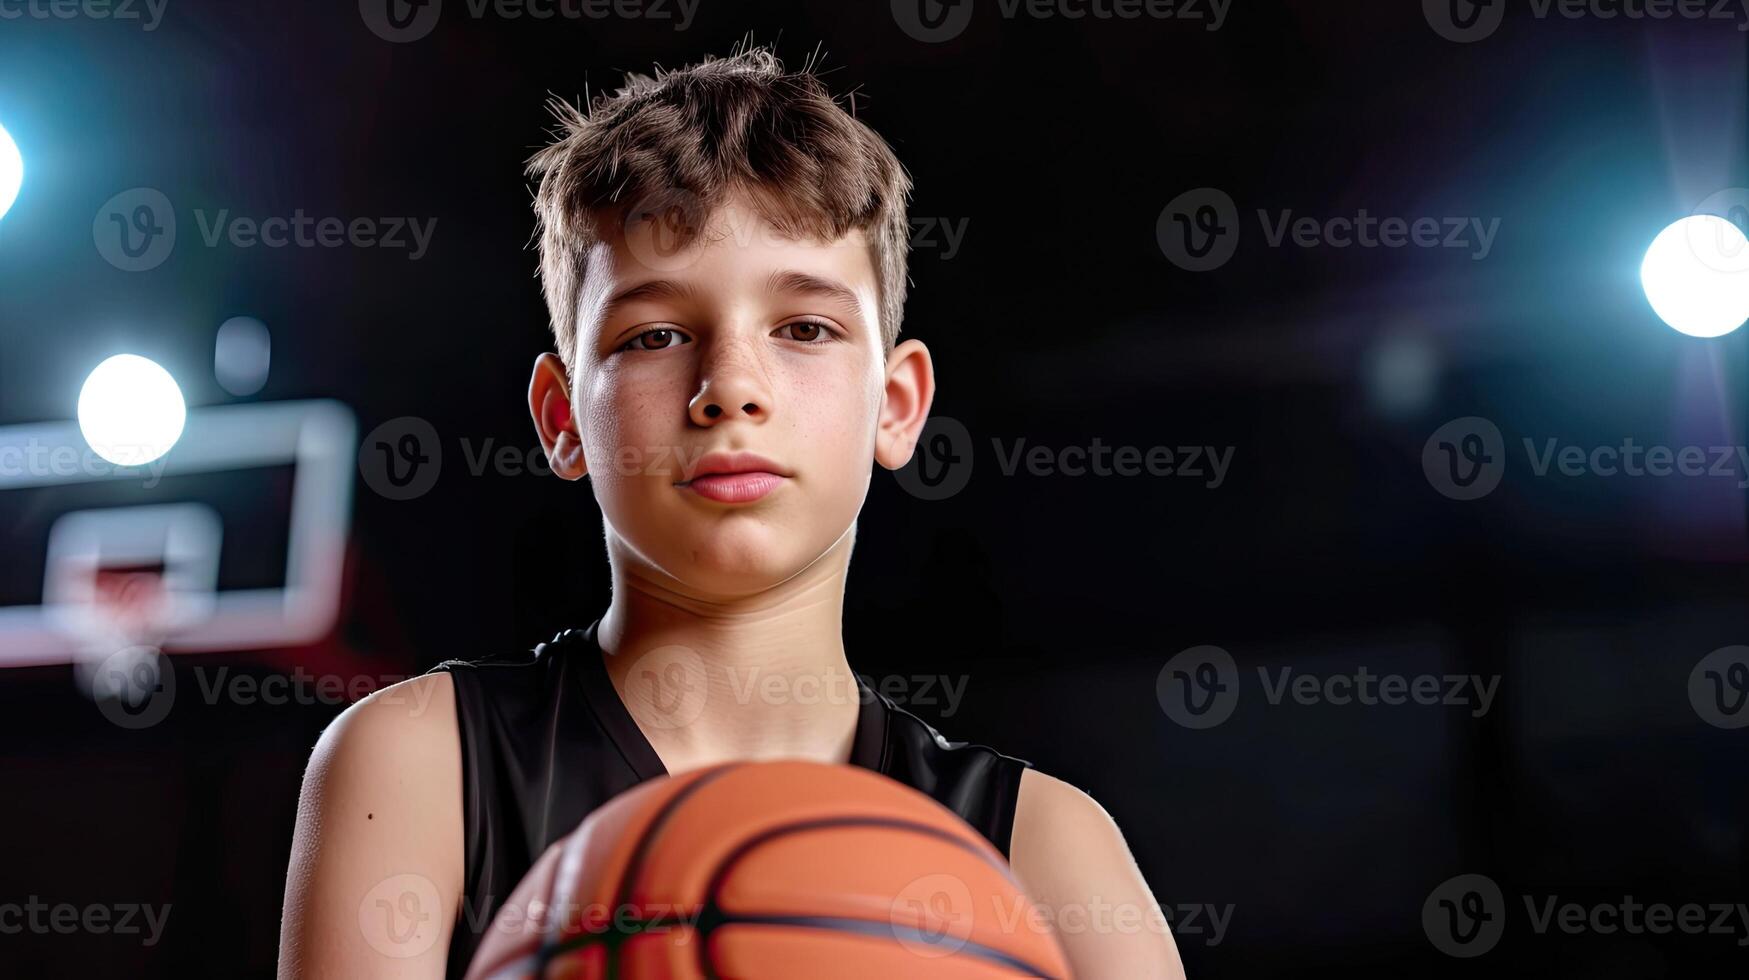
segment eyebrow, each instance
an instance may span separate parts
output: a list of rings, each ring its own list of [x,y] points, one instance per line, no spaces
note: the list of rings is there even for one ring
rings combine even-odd
[[[817,296],[830,301],[852,317],[860,318],[862,310],[856,293],[837,281],[806,273],[790,270],[771,273],[767,280],[766,287],[769,291],[779,293],[796,293]]]
[[[604,318],[613,315],[620,307],[636,301],[665,299],[678,300],[688,300],[696,297],[696,289],[689,284],[662,279],[648,281],[625,289],[617,293],[607,300],[603,307],[602,314]]]
[[[824,277],[793,270],[779,270],[768,276],[765,286],[769,292],[811,295],[828,300],[851,316],[860,318],[862,310],[856,293],[841,283]],[[603,306],[602,319],[610,317],[622,307],[638,301],[657,300],[689,300],[697,298],[697,289],[692,284],[657,278],[628,287],[610,297]]]

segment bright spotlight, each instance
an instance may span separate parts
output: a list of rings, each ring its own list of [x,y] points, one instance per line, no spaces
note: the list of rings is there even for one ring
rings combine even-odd
[[[16,199],[22,184],[24,171],[22,157],[16,144],[4,128],[0,126],[0,218],[5,215]]]
[[[81,431],[93,451],[109,462],[123,466],[145,465],[167,453],[181,436],[186,418],[186,407],[181,391],[170,374],[157,363],[135,354],[118,354],[103,361],[88,376],[79,394],[77,414]]]
[[[1678,331],[1696,337],[1715,337],[1730,333],[1749,318],[1749,238],[1731,221],[1709,213],[1689,216],[1666,227],[1649,246],[1641,267],[1641,282],[1650,305],[1667,324]]]

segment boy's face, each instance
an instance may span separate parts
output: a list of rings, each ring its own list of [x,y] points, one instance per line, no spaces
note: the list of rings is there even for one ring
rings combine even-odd
[[[926,417],[934,383],[926,350],[913,340],[883,357],[877,281],[866,238],[859,230],[834,243],[787,240],[740,199],[732,199],[707,220],[703,233],[681,250],[660,221],[635,223],[597,245],[587,258],[579,305],[576,357],[568,388],[559,359],[547,354],[537,364],[529,400],[555,471],[564,476],[590,475],[616,558],[689,594],[728,597],[757,593],[791,578],[845,539],[866,497],[873,460],[894,468],[904,463]],[[774,474],[694,480],[705,455],[756,453],[771,465],[734,467]]]

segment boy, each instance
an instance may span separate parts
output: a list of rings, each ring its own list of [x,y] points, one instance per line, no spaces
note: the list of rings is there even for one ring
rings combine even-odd
[[[930,351],[917,339],[896,343],[905,294],[909,178],[882,139],[840,107],[811,72],[787,73],[769,51],[752,49],[651,78],[636,76],[585,114],[561,103],[559,140],[534,156],[543,286],[558,351],[538,357],[528,393],[530,412],[554,472],[569,481],[588,476],[601,511],[614,591],[603,616],[515,661],[449,664],[353,705],[321,737],[306,775],[287,884],[280,975],[459,977],[495,910],[543,851],[609,798],[643,780],[732,759],[802,758],[867,766],[948,804],[1006,854],[1029,896],[1052,917],[1078,978],[1183,977],[1173,941],[1116,825],[1082,791],[983,746],[952,742],[853,679],[841,635],[843,588],[872,460],[891,470],[907,464],[935,393]]]

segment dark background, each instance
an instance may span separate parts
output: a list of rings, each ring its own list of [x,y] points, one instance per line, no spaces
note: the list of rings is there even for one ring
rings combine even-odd
[[[296,666],[380,679],[531,644],[595,618],[608,600],[598,512],[586,486],[530,474],[469,473],[459,445],[537,447],[524,402],[529,365],[547,343],[523,161],[547,136],[546,97],[616,86],[621,73],[727,53],[748,31],[796,66],[819,46],[834,91],[857,89],[858,114],[890,141],[916,181],[911,216],[966,222],[957,255],[936,236],[914,248],[904,333],[931,346],[941,386],[934,409],[973,434],[976,475],[950,500],[923,501],[877,470],[853,563],[844,634],[858,670],[967,676],[962,709],[912,708],[951,737],[986,742],[1088,790],[1116,817],[1162,906],[1232,906],[1226,936],[1177,935],[1190,977],[1479,975],[1518,966],[1556,977],[1689,977],[1740,971],[1749,934],[1677,936],[1533,933],[1521,895],[1591,903],[1735,903],[1745,896],[1745,731],[1709,726],[1688,699],[1688,675],[1709,651],[1749,641],[1743,477],[1533,476],[1521,444],[1740,444],[1744,339],[1693,340],[1662,325],[1639,292],[1637,264],[1653,234],[1744,174],[1745,37],[1737,20],[1563,19],[1515,2],[1492,37],[1464,45],[1443,39],[1415,3],[1236,3],[1218,31],[1205,20],[1008,17],[980,0],[963,34],[938,44],[908,37],[887,3],[702,2],[687,30],[666,19],[474,18],[455,0],[428,38],[389,44],[368,30],[356,3],[171,2],[157,30],[112,20],[0,19],[0,120],[24,148],[27,184],[0,228],[0,424],[69,418],[84,374],[117,350],[150,355],[174,373],[192,405],[329,396],[352,406],[362,433],[403,415],[427,419],[442,437],[446,466],[431,493],[402,502],[357,485],[342,625],[317,648],[182,659],[262,675]],[[70,667],[0,670],[0,902],[172,903],[162,943],[114,935],[0,935],[0,972],[20,975],[270,975],[301,767],[336,706],[179,702],[165,722],[138,732],[112,726],[75,688]],[[428,255],[373,248],[204,248],[191,209],[254,215],[417,216],[438,221]],[[1494,707],[1269,704],[1256,668],[1314,673],[1477,674],[1501,678]],[[1254,214],[1350,216],[1500,218],[1493,250],[1268,247]],[[1082,447],[1232,446],[1224,484],[1183,477],[1002,476],[989,440]],[[121,272],[93,248],[92,216],[116,192],[160,188],[182,212],[178,250],[155,271]],[[1505,940],[1474,961],[1442,955],[1423,931],[1422,906],[1439,883],[1464,872],[1489,875],[1507,895]],[[1229,650],[1246,681],[1232,719],[1208,731],[1181,727],[1162,711],[1154,683],[1170,656],[1203,643]],[[1423,448],[1435,428],[1464,415],[1491,419],[1512,456],[1499,489],[1477,501],[1447,499],[1422,472]],[[1232,261],[1200,274],[1169,262],[1155,234],[1163,207],[1201,186],[1230,194],[1244,227]],[[260,394],[235,400],[211,376],[214,329],[241,314],[273,330],[273,372]]]

